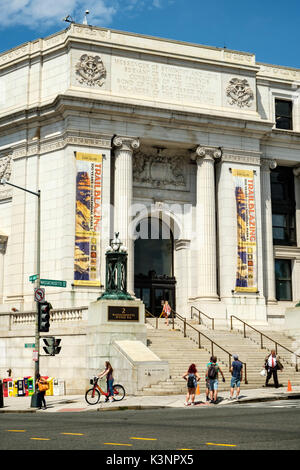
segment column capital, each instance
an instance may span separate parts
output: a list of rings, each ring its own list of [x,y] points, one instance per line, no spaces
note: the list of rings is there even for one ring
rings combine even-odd
[[[300,166],[293,168],[293,170],[294,176],[298,177],[300,180]]]
[[[261,162],[261,170],[266,172],[270,172],[270,170],[274,170],[277,166],[277,161],[274,159],[262,159]]]
[[[205,146],[198,146],[195,152],[195,159],[198,159],[198,157],[202,158],[206,160],[212,160],[217,159],[222,157],[222,152],[221,148]]]
[[[126,150],[132,152],[137,149],[139,148],[140,144],[139,139],[134,137],[120,136],[115,136],[113,140],[113,145],[121,150]]]

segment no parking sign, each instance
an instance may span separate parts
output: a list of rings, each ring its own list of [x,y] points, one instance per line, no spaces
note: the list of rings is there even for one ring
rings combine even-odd
[[[41,288],[35,288],[34,291],[34,298],[36,302],[40,302],[44,300],[45,296],[45,289]]]

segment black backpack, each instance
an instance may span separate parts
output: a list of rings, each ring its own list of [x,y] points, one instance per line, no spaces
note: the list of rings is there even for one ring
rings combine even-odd
[[[187,383],[187,387],[190,388],[195,388],[196,378],[194,374],[190,375],[189,375]]]
[[[208,370],[208,374],[207,374],[209,379],[215,379],[217,375],[217,371],[216,364],[211,364]]]

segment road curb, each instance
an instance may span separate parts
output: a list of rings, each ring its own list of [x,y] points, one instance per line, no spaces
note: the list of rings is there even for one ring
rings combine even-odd
[[[275,396],[271,396],[256,398],[252,398],[242,399],[230,402],[227,403],[229,404],[237,404],[250,403],[261,402],[272,401],[283,400],[296,399],[300,399],[300,393],[294,393],[294,394]]]

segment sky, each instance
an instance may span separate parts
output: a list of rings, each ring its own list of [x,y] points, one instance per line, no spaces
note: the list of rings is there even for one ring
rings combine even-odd
[[[235,0],[81,0],[0,0],[0,53],[29,41],[48,36],[64,29],[69,25],[61,20],[69,14],[76,23],[82,23],[86,8],[90,11],[87,22],[91,25],[193,43],[254,53],[258,62],[281,65],[300,68],[300,54],[299,50],[300,36],[300,0],[255,0],[249,1]]]

